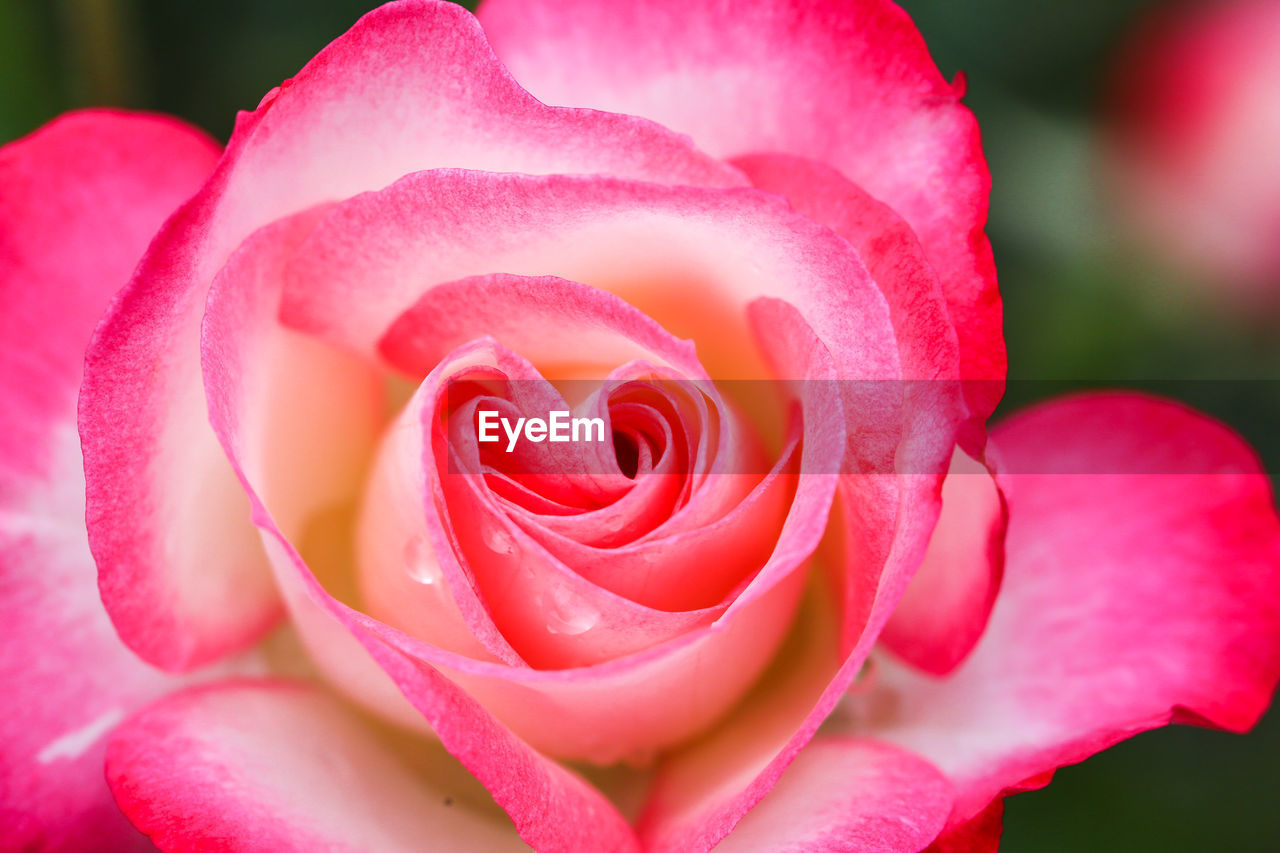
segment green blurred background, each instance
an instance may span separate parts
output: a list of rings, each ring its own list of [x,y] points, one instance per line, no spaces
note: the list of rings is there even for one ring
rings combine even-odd
[[[990,230],[1005,300],[1011,378],[1005,410],[1068,387],[1108,385],[1151,386],[1175,393],[1231,422],[1258,447],[1272,472],[1280,470],[1280,342],[1280,317],[1221,309],[1212,298],[1196,297],[1188,273],[1136,250],[1116,227],[1098,170],[1107,77],[1117,47],[1139,17],[1161,4],[1152,0],[1074,0],[1058,3],[1017,0],[909,0],[904,4],[916,19],[944,73],[967,72],[968,102],[980,118],[993,177]],[[179,114],[225,141],[238,109],[249,109],[373,4],[367,0],[222,0],[213,3],[160,0],[0,0],[0,142],[21,136],[66,109],[105,103]],[[1274,711],[1246,738],[1179,726],[1141,735],[1079,766],[1063,769],[1048,790],[1017,796],[1008,803],[1004,849],[1010,853],[1066,851],[1280,851],[1280,714]],[[1212,380],[1170,386],[1166,380]]]

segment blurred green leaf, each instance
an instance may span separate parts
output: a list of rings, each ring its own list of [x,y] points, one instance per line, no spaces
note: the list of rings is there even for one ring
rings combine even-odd
[[[3,0],[0,4],[0,143],[24,135],[64,110],[68,99],[62,87],[56,61],[56,28],[48,6],[20,0]]]

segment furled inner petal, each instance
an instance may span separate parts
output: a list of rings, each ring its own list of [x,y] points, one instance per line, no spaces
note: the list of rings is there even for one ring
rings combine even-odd
[[[768,500],[751,500],[751,509],[765,505],[771,512],[733,512],[734,506],[763,477],[742,469],[742,450],[734,446],[745,427],[719,431],[734,419],[707,383],[702,391],[687,383],[651,384],[631,377],[584,399],[575,413],[641,406],[642,399],[663,417],[671,432],[688,436],[680,452],[658,449],[660,468],[630,477],[620,471],[616,458],[604,471],[584,443],[571,443],[558,455],[553,444],[524,442],[531,449],[525,456],[477,441],[480,405],[511,420],[569,406],[552,386],[539,378],[530,364],[491,343],[479,341],[457,351],[432,373],[391,430],[369,483],[358,535],[362,586],[371,613],[418,636],[463,653],[475,648],[470,638],[491,637],[490,654],[513,663],[526,662],[538,668],[590,665],[638,652],[710,624],[728,605],[725,589],[745,585],[766,562],[778,540],[792,477],[769,477]],[[659,568],[630,560],[629,566],[649,569],[651,582],[700,588],[708,554],[722,563],[708,578],[722,587],[706,606],[654,609],[601,587],[591,579],[592,561],[609,561],[613,549],[599,545],[568,554],[547,550],[536,535],[538,518],[526,514],[518,525],[509,500],[492,492],[489,479],[504,469],[535,495],[548,482],[557,493],[580,489],[572,504],[587,505],[609,494],[600,484],[631,487],[621,495],[661,499],[651,527],[657,530],[688,513],[696,519],[690,528],[677,530],[687,548],[668,547]],[[770,550],[715,553],[714,547],[745,524],[748,538]],[[580,524],[558,535],[563,542],[585,531],[589,540],[600,541],[599,513],[579,513]],[[708,545],[699,546],[698,521],[722,519]],[[424,487],[411,482],[415,464],[423,465]],[[666,482],[675,483],[682,498],[674,506]],[[700,396],[700,401],[671,399],[675,393]],[[638,362],[613,380],[636,374]],[[405,552],[414,552],[411,566],[402,564]],[[669,471],[660,469],[672,457],[679,457]],[[415,549],[418,540],[429,542],[431,549]],[[643,488],[656,480],[658,491]]]

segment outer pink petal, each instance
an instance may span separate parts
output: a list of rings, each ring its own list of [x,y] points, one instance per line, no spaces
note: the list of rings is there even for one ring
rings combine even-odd
[[[208,425],[199,375],[199,323],[209,284],[235,247],[260,226],[319,203],[382,187],[408,172],[450,165],[515,172],[600,172],[673,183],[724,186],[743,182],[737,172],[691,149],[688,141],[644,120],[595,112],[548,108],[520,89],[496,61],[470,13],[444,0],[407,0],[372,11],[239,123],[220,166],[204,189],[168,224],[100,330],[88,358],[82,420],[87,470],[91,544],[102,568],[104,599],[125,641],[148,660],[169,669],[186,669],[251,643],[279,612],[277,601],[241,489]]]
[[[83,533],[75,520],[13,518],[6,507],[0,518],[0,610],[4,636],[0,650],[0,677],[5,681],[5,711],[0,725],[0,837],[15,850],[82,850],[98,845],[115,850],[148,849],[146,844],[121,815],[101,777],[106,736],[134,707],[171,687],[170,679],[139,661],[119,642],[97,596],[93,564]],[[73,494],[80,490],[74,436],[60,448],[67,461],[49,474],[62,478]]]
[[[215,143],[198,131],[167,117],[96,110],[67,114],[27,137],[0,149],[4,191],[0,196],[0,393],[4,393],[6,422],[0,433],[0,460],[13,475],[41,475],[52,451],[37,450],[48,445],[50,428],[72,419],[88,340],[112,296],[123,287],[157,228],[206,178],[218,153]],[[6,479],[1,497],[10,498],[17,481]]]
[[[959,103],[960,91],[941,77],[907,14],[886,0],[736,0],[647,0],[631,3],[601,3],[589,0],[485,0],[479,15],[499,55],[522,83],[547,103],[588,106],[645,116],[690,135],[705,151],[727,158],[762,152],[784,152],[828,163],[899,213],[914,229],[939,275],[959,334],[964,378],[998,380],[967,387],[977,416],[986,417],[999,399],[1005,368],[1000,302],[989,245],[984,234],[989,180],[973,116]]]
[[[903,394],[919,422],[938,424],[940,432],[916,446],[918,457],[899,452],[899,459],[910,458],[906,469],[917,473],[936,468],[937,447],[952,436],[946,425],[959,422],[959,362],[955,334],[937,276],[926,260],[915,234],[895,213],[827,165],[795,156],[769,154],[740,157],[733,162],[759,187],[785,196],[798,210],[832,228],[856,248],[886,298],[898,339],[904,377],[908,380]],[[954,509],[944,517],[906,598],[885,630],[891,647],[918,665],[937,673],[953,668],[977,640],[989,614],[999,580],[1003,518],[994,484],[981,466],[974,464],[981,477],[950,477],[945,490]],[[980,450],[985,442],[984,423],[976,418],[960,436],[968,445]],[[861,484],[846,483],[851,495]]]
[[[496,271],[517,275],[554,275],[615,293],[676,335],[697,341],[699,359],[713,379],[769,377],[746,319],[747,304],[762,296],[792,302],[831,351],[841,379],[900,379],[898,348],[885,299],[848,242],[789,208],[775,196],[750,188],[714,190],[684,186],[667,187],[603,177],[515,175],[441,169],[409,175],[383,190],[346,200],[327,213],[287,267],[282,322],[372,356],[384,332],[432,285]]]
[[[727,853],[799,853],[813,851],[860,853],[917,853],[932,841],[944,825],[953,799],[950,784],[934,767],[905,751],[869,740],[820,736],[807,746],[785,772],[775,787],[715,849]]]
[[[715,846],[766,797],[813,738],[819,726],[859,674],[875,636],[900,588],[904,563],[893,562],[883,573],[867,581],[872,587],[863,591],[874,602],[865,636],[845,655],[841,653],[841,600],[823,584],[813,584],[792,634],[770,670],[732,716],[722,722],[708,736],[668,756],[659,766],[637,828],[648,849],[655,851],[705,851]],[[876,582],[891,589],[880,596],[874,588]]]
[[[960,376],[957,338],[937,273],[929,263],[915,233],[899,215],[831,167],[821,162],[783,154],[757,154],[736,158],[734,163],[757,187],[783,196],[800,212],[843,236],[856,250],[885,297],[898,339],[905,380],[955,380]]]
[[[869,729],[930,759],[958,785],[953,826],[979,815],[1003,791],[1040,787],[1055,768],[1084,758],[1134,733],[1173,721],[1194,722],[1240,731],[1249,728],[1267,707],[1280,674],[1280,531],[1267,478],[1240,439],[1219,424],[1177,404],[1132,394],[1097,394],[1054,401],[1023,413],[993,431],[1010,513],[1005,581],[990,624],[973,655],[950,677],[939,682],[885,666],[884,690],[866,694],[873,704],[849,703],[860,732]]]
[[[985,467],[957,449],[942,491],[943,508],[923,560],[881,636],[881,642],[902,659],[933,675],[945,675],[959,665],[979,640],[995,603],[1003,570],[1006,515],[999,489]]]
[[[855,246],[885,295],[898,338],[907,393],[923,420],[958,421],[955,405],[959,367],[955,334],[936,274],[926,260],[915,235],[896,214],[828,166],[801,158],[775,154],[740,157],[734,162],[757,186],[783,195],[802,213],[829,226]],[[944,511],[929,551],[882,637],[893,650],[916,665],[936,674],[949,671],[969,652],[985,625],[998,588],[1002,561],[1003,507],[987,470],[958,451],[944,489]],[[974,420],[961,438],[979,450],[985,441],[983,421]]]
[[[827,164],[786,154],[754,154],[736,158],[733,163],[758,187],[783,196],[801,213],[835,231],[857,251],[886,300],[898,341],[903,378],[909,381],[903,393],[923,418],[943,425],[962,420],[961,394],[998,398],[1003,380],[958,382],[963,367],[955,328],[940,281],[914,231],[898,214]],[[979,454],[985,441],[985,411],[979,411],[960,436],[966,447]]]
[[[102,758],[107,733],[135,705],[167,687],[168,682],[122,647],[101,606],[84,531],[84,494],[74,413],[85,348],[95,324],[114,292],[124,284],[155,229],[205,178],[218,153],[215,144],[199,132],[168,118],[92,110],[65,116],[0,151],[0,360],[0,409],[5,412],[0,448],[0,679],[4,683],[6,711],[0,718],[0,835],[12,849],[139,849],[149,846],[123,819],[102,780]]]
[[[1004,799],[996,799],[989,807],[967,822],[948,827],[927,850],[926,853],[998,853],[1003,827]]]
[[[107,753],[107,779],[121,807],[139,829],[167,851],[315,851],[521,850],[526,849],[507,820],[455,799],[445,781],[416,775],[358,716],[318,689],[301,683],[277,681],[233,681],[192,689],[156,702],[129,720],[113,735]]]

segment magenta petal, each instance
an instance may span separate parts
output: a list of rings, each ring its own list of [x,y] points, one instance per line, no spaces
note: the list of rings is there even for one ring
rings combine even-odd
[[[105,111],[73,113],[0,150],[0,409],[5,413],[0,442],[0,675],[4,685],[6,711],[0,716],[0,832],[6,849],[145,849],[150,847],[119,813],[101,777],[106,735],[139,703],[169,688],[171,681],[136,659],[121,643],[102,608],[84,529],[84,492],[75,422],[84,351],[97,320],[116,290],[124,284],[151,236],[169,213],[198,187],[217,157],[217,147],[200,132],[169,118]]]
[[[959,790],[952,825],[968,822],[1005,791],[1039,786],[1056,767],[1076,762],[1132,734],[1173,721],[1200,723],[1242,732],[1267,709],[1280,674],[1280,529],[1268,480],[1251,451],[1225,427],[1174,402],[1117,392],[1065,398],[1024,411],[993,431],[1009,513],[1005,580],[986,632],[971,656],[948,678],[938,681],[886,666],[882,686],[894,710],[874,725],[874,733],[927,757],[950,777]]]
[[[734,162],[758,187],[783,195],[800,211],[832,228],[856,248],[885,296],[899,341],[907,401],[922,423],[961,419],[954,398],[960,367],[954,327],[936,274],[926,259],[914,232],[891,210],[827,165],[792,156],[770,154],[739,157]],[[883,638],[890,648],[914,664],[938,675],[952,669],[974,645],[985,625],[998,588],[1002,560],[1003,512],[993,480],[979,464],[954,463],[944,488],[944,510],[928,551],[903,601],[897,606]],[[961,436],[980,450],[984,440],[982,420],[975,420]],[[945,444],[951,435],[944,429],[916,451]],[[932,464],[924,461],[933,450],[919,455],[919,474]]]
[[[1005,372],[1000,299],[989,245],[984,233],[990,179],[981,150],[976,120],[960,102],[960,87],[943,80],[908,14],[888,0],[824,0],[782,3],[757,0],[729,4],[707,0],[650,0],[632,3],[600,3],[593,0],[485,0],[478,14],[498,54],[524,86],[548,103],[593,107],[644,116],[691,136],[704,151],[725,158],[776,152],[801,156],[832,166],[904,218],[917,235],[939,277],[960,341],[962,376],[992,381],[968,385],[970,405],[981,420],[995,407]]]
[[[182,692],[156,702],[125,722],[112,737],[106,758],[106,779],[125,813],[164,850],[283,851],[420,851],[428,840],[433,850],[526,850],[508,821],[452,795],[447,779],[419,776],[357,715],[317,688],[298,682],[245,680],[219,683]]]
[[[957,449],[942,489],[942,511],[923,559],[881,636],[881,642],[896,655],[916,667],[935,675],[945,675],[959,665],[980,639],[996,600],[1003,571],[1006,513],[996,482],[986,468]]]
[[[950,784],[934,767],[910,753],[870,740],[819,736],[802,751],[773,788],[715,849],[727,853],[775,853],[779,851],[857,851],[865,853],[917,853],[937,835],[945,823],[953,799]]]
[[[804,158],[779,154],[757,154],[737,158],[734,162],[757,187],[784,196],[797,210],[845,238],[857,251],[886,300],[898,339],[904,379],[933,380],[955,379],[960,376],[959,353],[956,334],[938,274],[929,263],[915,233],[899,215],[830,166]]]
[[[50,429],[74,416],[86,345],[111,298],[123,287],[156,230],[208,175],[219,152],[214,142],[198,130],[165,116],[93,110],[68,114],[0,150],[3,190],[0,201],[0,389],[5,395],[5,427],[0,432],[0,459],[13,474],[38,475],[47,457],[31,450],[48,442]],[[163,168],[147,168],[149,157],[163,162]],[[0,496],[9,497],[7,480]]]

